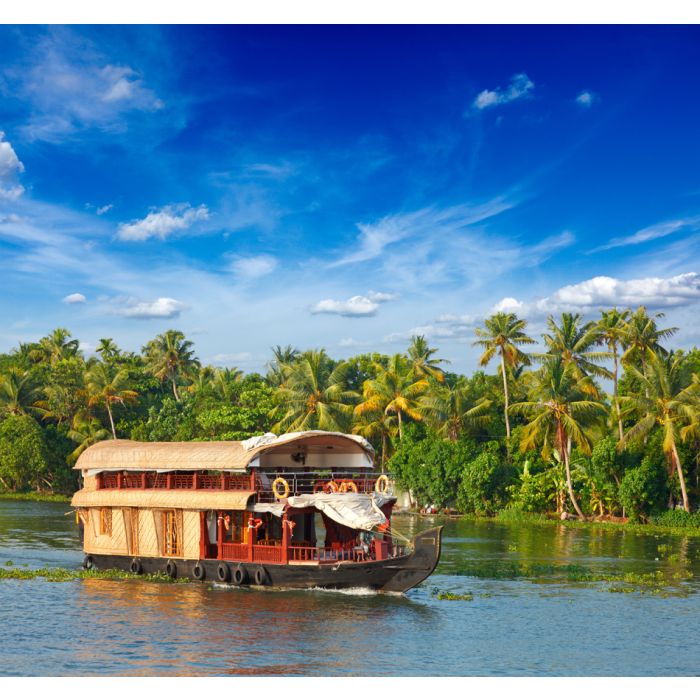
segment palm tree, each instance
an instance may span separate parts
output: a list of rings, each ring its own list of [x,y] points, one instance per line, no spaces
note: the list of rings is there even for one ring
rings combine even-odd
[[[104,428],[98,419],[89,417],[84,414],[77,414],[73,421],[73,428],[67,432],[67,436],[79,445],[67,458],[71,462],[75,462],[82,452],[90,446],[97,442],[110,438],[110,432]]]
[[[418,421],[423,420],[423,411],[420,400],[427,390],[429,385],[425,378],[415,379],[412,368],[404,356],[398,354],[389,358],[386,369],[380,364],[376,364],[377,378],[366,380],[363,385],[363,401],[355,407],[355,415],[382,413],[389,415],[395,415],[397,420],[399,440],[403,437],[403,422],[405,417]]]
[[[137,392],[130,389],[128,371],[124,369],[116,371],[104,364],[100,363],[95,365],[86,372],[85,379],[88,395],[88,405],[91,406],[104,404],[108,414],[113,438],[116,439],[116,431],[113,416],[112,405],[117,403],[122,405],[135,402],[138,396]]]
[[[121,354],[121,350],[113,340],[112,338],[101,338],[96,349],[96,353],[100,354],[104,362],[111,362],[117,360]]]
[[[59,360],[77,356],[79,351],[79,342],[76,338],[71,340],[71,334],[67,329],[61,328],[57,328],[51,332],[48,336],[40,339],[36,348],[31,351],[32,359],[36,362],[47,362],[54,365]]]
[[[30,372],[12,366],[6,373],[0,376],[0,409],[9,414],[14,415],[45,414],[41,399],[42,389],[36,381]]]
[[[268,365],[267,381],[274,387],[278,387],[283,385],[290,367],[295,362],[300,358],[300,351],[296,348],[290,345],[283,347],[278,345],[270,349],[273,351],[273,359]]]
[[[243,378],[243,371],[235,367],[231,368],[217,369],[214,373],[211,383],[215,396],[223,402],[230,404],[234,398],[234,394],[232,388],[234,384],[240,382]]]
[[[646,376],[646,363],[649,351],[659,355],[667,355],[667,351],[660,345],[660,341],[667,339],[677,332],[678,327],[670,327],[662,330],[657,327],[656,319],[664,318],[664,313],[659,313],[649,316],[644,306],[640,306],[631,316],[626,324],[624,334],[624,344],[626,350],[621,357],[621,361],[626,365],[637,362],[642,366],[642,375]]]
[[[485,329],[477,328],[475,332],[479,339],[473,343],[486,349],[480,359],[480,365],[484,366],[488,364],[495,354],[499,354],[504,390],[505,407],[504,412],[507,439],[511,434],[509,416],[509,398],[506,366],[513,368],[518,365],[530,365],[530,358],[518,348],[519,345],[532,344],[536,342],[524,333],[527,321],[519,318],[513,313],[499,312],[484,320]]]
[[[612,378],[612,374],[604,367],[595,363],[607,359],[611,356],[606,352],[594,351],[590,349],[600,343],[600,331],[594,322],[582,323],[583,319],[582,314],[562,313],[560,326],[550,314],[547,323],[550,332],[542,335],[548,350],[543,357],[561,357],[564,364],[572,364],[578,377],[594,376]],[[592,395],[597,395],[597,388],[589,381],[586,385]]]
[[[193,343],[187,340],[181,331],[169,330],[149,342],[142,350],[146,354],[147,368],[161,382],[170,381],[176,402],[181,400],[177,389],[178,379],[191,377],[193,371],[199,367],[199,360],[194,356]]]
[[[347,365],[343,363],[335,365],[323,349],[306,351],[291,365],[285,365],[288,369],[284,383],[277,389],[276,398],[284,413],[282,417],[273,427],[273,431],[300,431],[316,429],[342,432],[348,427],[356,394],[346,389],[346,379]]]
[[[688,435],[696,422],[700,408],[700,386],[697,382],[689,383],[684,372],[682,356],[661,357],[647,349],[645,363],[646,375],[633,366],[628,366],[627,370],[644,387],[645,391],[621,397],[621,401],[626,413],[635,415],[639,420],[626,432],[618,448],[624,447],[636,439],[645,438],[656,425],[660,426],[663,432],[663,450],[673,470],[677,473],[681,490],[684,510],[690,512],[689,502],[681,463],[677,448],[677,439],[680,431],[682,437]],[[688,429],[684,433],[681,427],[684,423]]]
[[[471,427],[480,427],[489,421],[488,411],[493,402],[484,396],[474,401],[470,395],[468,382],[464,377],[454,382],[444,384],[446,385],[431,384],[429,392],[421,398],[425,419],[430,424],[442,435],[453,441],[457,441],[464,430]]]
[[[513,404],[509,409],[514,413],[521,413],[532,420],[525,426],[520,450],[526,451],[541,443],[543,458],[547,459],[554,449],[563,457],[568,492],[572,504],[580,518],[584,517],[573,491],[570,463],[570,444],[576,444],[586,454],[590,454],[591,442],[586,432],[587,428],[606,412],[603,403],[587,398],[586,377],[581,377],[572,363],[565,363],[562,357],[546,359],[537,375],[537,381],[533,392],[535,400]]]
[[[411,343],[408,349],[408,356],[411,361],[413,373],[417,378],[430,377],[439,382],[444,382],[444,374],[438,365],[447,361],[431,357],[437,352],[437,348],[430,348],[425,337],[421,335],[411,337]]]
[[[616,308],[606,311],[602,311],[601,316],[596,325],[598,333],[598,342],[607,346],[609,351],[613,358],[614,369],[613,374],[613,400],[618,427],[619,440],[623,439],[623,428],[618,393],[619,355],[619,350],[624,345],[627,321],[631,312],[627,309],[620,311]]]
[[[389,455],[389,450],[392,438],[397,434],[397,420],[396,416],[388,414],[380,410],[374,411],[366,411],[356,415],[351,433],[360,435],[370,441],[376,439],[380,440],[381,444],[381,469],[384,473],[386,460]]]

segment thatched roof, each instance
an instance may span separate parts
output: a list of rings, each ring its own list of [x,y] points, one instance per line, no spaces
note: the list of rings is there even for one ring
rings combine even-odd
[[[94,491],[82,490],[75,493],[71,502],[72,507],[135,507],[156,509],[161,508],[175,508],[189,510],[245,510],[249,499],[256,492],[250,491],[208,491],[168,490],[151,490],[125,489],[123,490],[100,490]]]
[[[291,452],[303,445],[309,451],[335,447],[347,452],[365,452],[369,457],[373,458],[373,449],[367,441],[358,436],[322,431],[307,431],[277,436],[269,434],[244,441],[192,442],[141,442],[126,440],[106,440],[90,446],[79,457],[74,468],[81,470],[109,471],[120,470],[220,470],[245,471],[251,461],[260,454],[269,450]]]

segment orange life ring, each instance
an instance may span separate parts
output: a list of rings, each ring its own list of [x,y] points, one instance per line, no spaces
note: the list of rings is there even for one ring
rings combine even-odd
[[[375,491],[384,495],[387,495],[389,491],[389,479],[385,474],[381,474],[377,479],[375,483]]]
[[[342,482],[339,488],[339,492],[345,493],[349,491],[356,493],[358,493],[358,488],[354,481],[350,480],[351,481],[346,481]]]
[[[339,487],[337,483],[333,480],[332,480],[328,482],[327,483],[324,488],[324,492],[329,493],[337,493],[339,489]]]
[[[284,499],[288,497],[290,492],[290,488],[288,483],[283,477],[278,477],[273,481],[272,485],[272,489],[274,496],[278,499]],[[282,491],[277,490],[280,485],[282,487]]]

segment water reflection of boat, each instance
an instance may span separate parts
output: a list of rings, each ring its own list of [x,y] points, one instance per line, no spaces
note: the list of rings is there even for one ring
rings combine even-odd
[[[389,477],[375,472],[372,446],[359,436],[317,431],[276,436],[269,434],[241,442],[144,443],[122,440],[100,442],[85,450],[74,467],[82,472],[83,488],[72,497],[82,525],[86,567],[127,569],[135,573],[164,572],[173,577],[234,583],[240,585],[337,588],[366,587],[385,592],[403,592],[417,585],[433,572],[440,555],[442,527],[431,528],[408,541],[391,529],[392,508],[396,502]]]

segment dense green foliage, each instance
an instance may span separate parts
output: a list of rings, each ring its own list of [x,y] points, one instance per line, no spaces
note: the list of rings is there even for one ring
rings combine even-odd
[[[481,366],[496,365],[494,375],[480,369],[468,377],[449,372],[424,337],[414,337],[405,352],[389,356],[371,352],[338,362],[321,349],[302,351],[290,346],[273,348],[265,376],[203,365],[197,359],[195,346],[179,331],[169,330],[146,344],[139,353],[122,351],[110,338],[101,339],[95,356],[85,357],[67,329],[57,329],[45,337],[0,356],[0,489],[69,493],[78,485],[71,468],[83,450],[98,441],[115,437],[152,441],[195,440],[241,440],[260,433],[310,429],[338,430],[362,435],[374,444],[380,467],[390,471],[417,507],[454,508],[477,515],[575,512],[584,517],[626,516],[643,521],[691,523],[700,495],[700,350],[685,352],[664,347],[677,329],[658,327],[660,316],[637,311],[611,309],[593,321],[568,313],[550,319],[540,341],[527,335],[527,321],[507,312],[493,315],[476,331],[474,342],[482,348]],[[527,354],[524,348],[538,342],[543,350]],[[682,508],[686,515],[663,513],[671,506]]]

